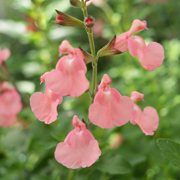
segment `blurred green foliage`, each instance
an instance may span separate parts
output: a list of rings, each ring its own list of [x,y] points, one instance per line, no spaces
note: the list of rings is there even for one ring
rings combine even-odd
[[[145,136],[137,125],[133,125],[129,123],[121,127],[117,127],[106,130],[91,125],[90,130],[99,143],[102,151],[102,155],[96,163],[88,168],[82,168],[75,170],[68,169],[57,162],[54,158],[54,151],[56,146],[59,142],[64,140],[67,135],[73,128],[71,125],[72,116],[76,114],[79,118],[83,118],[87,119],[89,102],[90,101],[88,92],[77,98],[64,97],[62,104],[58,108],[58,120],[49,125],[46,125],[36,119],[29,106],[23,109],[18,118],[18,122],[10,128],[0,128],[0,180],[59,180],[63,179],[72,180],[126,180],[180,180],[180,171],[162,157],[155,141],[159,138],[168,138],[180,142],[180,54],[180,35],[179,31],[180,25],[179,21],[180,17],[180,1],[174,0],[169,1],[167,0],[110,0],[103,2],[102,6],[89,5],[88,10],[89,14],[95,16],[96,22],[102,21],[103,28],[101,33],[95,37],[96,52],[103,47],[115,34],[118,35],[130,29],[131,24],[134,19],[147,20],[149,30],[138,33],[146,42],[155,41],[162,44],[165,50],[165,59],[163,65],[152,72],[146,70],[142,67],[137,58],[130,56],[129,52],[120,55],[104,57],[99,59],[98,68],[98,80],[99,82],[105,72],[111,77],[113,82],[111,87],[115,88],[123,95],[129,96],[132,91],[139,91],[145,95],[144,102],[137,102],[142,109],[146,106],[151,106],[157,109],[160,119],[159,128],[152,137]],[[58,47],[62,40],[67,39],[73,47],[81,47],[88,52],[90,52],[87,35],[84,29],[71,27],[63,27],[52,23],[56,16],[55,9],[59,10],[70,15],[83,20],[83,15],[80,9],[71,7],[68,0],[53,0],[49,1],[45,0],[0,0],[0,48],[8,47],[11,51],[11,56],[7,61],[7,65],[12,76],[24,98],[29,102],[29,97],[36,91],[44,92],[45,86],[40,84],[39,77],[44,73],[54,68],[59,58]],[[109,149],[109,139],[111,134],[116,132],[121,133],[123,140],[119,147],[115,150]],[[87,78],[91,81],[91,64],[88,64]],[[122,174],[121,169],[112,168],[122,166],[127,170],[127,174]]]

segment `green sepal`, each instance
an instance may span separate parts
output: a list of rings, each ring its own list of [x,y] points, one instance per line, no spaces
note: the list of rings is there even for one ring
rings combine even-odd
[[[93,56],[85,51],[79,46],[80,51],[83,53],[84,57],[84,59],[83,59],[85,63],[86,64],[87,64],[93,61]]]
[[[84,22],[71,16],[61,12],[57,10],[56,11],[58,15],[59,15],[62,20],[59,21],[55,20],[57,21],[53,21],[53,23],[58,24],[63,26],[67,26],[80,27],[84,27]]]
[[[81,8],[83,5],[81,1],[77,0],[70,0],[70,4],[74,7],[76,7]]]
[[[116,34],[113,38],[108,44],[98,51],[97,55],[100,57],[114,55],[119,54],[123,53],[122,52],[114,48],[114,47],[116,40]]]

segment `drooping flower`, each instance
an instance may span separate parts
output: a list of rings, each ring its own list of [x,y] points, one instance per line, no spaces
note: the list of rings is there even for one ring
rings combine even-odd
[[[70,132],[67,136],[64,142],[60,142],[57,146],[55,152],[55,159],[60,163],[68,168],[76,169],[80,167],[84,167],[83,168],[91,166],[99,157],[101,154],[97,140],[95,140],[93,136],[87,128],[84,122],[80,121],[76,115],[75,114],[72,121],[72,125],[76,128]]]
[[[131,123],[134,124],[138,124],[138,125],[141,129],[145,135],[153,135],[155,130],[157,130],[159,123],[159,118],[156,109],[152,107],[148,106],[144,108],[143,113],[141,110],[138,105],[134,104],[134,109],[133,114],[130,120]],[[137,93],[138,92],[134,93],[135,92],[131,93],[131,99],[135,102],[143,99],[141,93],[139,93],[139,98],[137,98]],[[135,94],[135,98],[134,96],[133,94]]]
[[[59,95],[54,93],[50,90],[47,88],[46,88],[45,92],[45,96],[43,93],[39,92],[34,93],[31,97],[30,100],[30,104],[31,108],[38,120],[42,121],[47,124],[49,124],[56,120],[57,118],[58,113],[57,112],[57,105],[61,103],[62,101],[62,96]]]
[[[9,49],[6,48],[2,50],[1,49],[0,47],[0,64],[1,66],[2,62],[6,61],[9,57],[10,55],[11,54]]]
[[[105,73],[100,84],[98,87],[98,91],[94,99],[94,103],[89,107],[89,118],[92,123],[102,128],[111,128],[115,126],[121,126],[125,124],[129,121],[133,111],[133,102],[129,97],[125,96],[121,96],[119,92],[115,89],[110,87],[111,82],[111,78],[106,74]]]
[[[152,71],[156,68],[161,66],[163,62],[164,58],[164,51],[163,46],[158,43],[154,42],[152,42],[147,45],[146,44],[142,38],[138,36],[131,36],[135,33],[147,28],[147,23],[146,21],[142,21],[135,19],[137,20],[134,20],[131,27],[129,31],[122,34],[117,37],[116,40],[114,47],[116,49],[120,51],[121,52],[126,52],[128,49],[132,56],[138,56],[140,62],[144,68],[150,71]]]
[[[17,119],[16,117],[18,113],[22,110],[22,104],[20,96],[14,87],[10,86],[7,82],[2,82],[4,83],[0,84],[0,126],[3,127],[8,127],[12,125],[16,120]]]
[[[70,45],[67,41],[63,41],[63,43],[60,47],[60,53],[68,53],[68,55],[61,57],[56,66],[56,69],[49,72],[44,76],[45,83],[47,87],[55,93],[64,96],[69,95],[73,97],[77,97],[84,93],[89,87],[89,82],[86,77],[85,74],[87,70],[85,63],[81,57],[79,56],[80,52],[79,52]]]

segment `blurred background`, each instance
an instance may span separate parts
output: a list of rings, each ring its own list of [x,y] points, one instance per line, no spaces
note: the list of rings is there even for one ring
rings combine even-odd
[[[99,59],[98,68],[98,82],[106,72],[112,79],[112,87],[116,89],[123,95],[130,96],[132,91],[137,91],[145,94],[144,101],[137,103],[142,110],[147,106],[151,106],[157,109],[160,119],[159,127],[153,136],[145,136],[137,125],[133,125],[129,123],[123,126],[105,130],[95,126],[91,125],[89,129],[98,141],[102,152],[100,160],[89,168],[82,168],[75,170],[68,169],[57,162],[54,158],[54,151],[57,144],[63,141],[67,135],[73,128],[71,124],[72,117],[76,115],[80,118],[87,119],[90,99],[88,92],[77,98],[64,97],[62,104],[58,106],[59,115],[57,120],[51,124],[47,125],[37,120],[30,108],[29,103],[30,96],[35,92],[39,91],[44,93],[45,85],[40,83],[40,76],[47,71],[54,69],[59,57],[58,47],[63,40],[67,39],[73,47],[78,48],[80,45],[85,51],[90,52],[87,35],[83,28],[67,27],[60,26],[52,23],[56,16],[55,9],[59,10],[70,15],[83,20],[83,15],[81,9],[71,7],[68,0],[0,0],[0,48],[10,48],[11,55],[6,63],[12,77],[21,93],[26,106],[18,115],[18,120],[15,124],[8,128],[0,128],[0,180],[7,180],[96,180],[180,180],[180,171],[165,159],[160,152],[156,142],[157,138],[168,138],[180,143],[180,35],[179,31],[180,27],[180,1],[174,0],[100,0],[88,6],[88,12],[96,19],[96,24],[93,30],[94,32],[96,51],[97,51],[109,42],[115,34],[118,35],[129,30],[131,24],[134,19],[146,20],[148,29],[138,33],[147,43],[154,41],[163,45],[165,52],[165,59],[162,66],[152,71],[148,71],[142,67],[137,58],[132,57],[128,52],[120,55],[104,57]],[[123,170],[113,174],[113,162],[116,156],[121,156],[129,162],[126,167],[122,166]],[[87,78],[91,81],[91,64],[88,64]],[[98,165],[104,162],[108,162],[108,169]]]

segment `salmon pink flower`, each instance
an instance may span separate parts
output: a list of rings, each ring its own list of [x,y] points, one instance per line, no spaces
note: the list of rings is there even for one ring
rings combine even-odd
[[[134,20],[131,27],[129,31],[122,34],[116,38],[116,41],[113,47],[121,52],[125,52],[129,49],[130,54],[135,57],[136,56],[138,56],[140,62],[144,68],[150,71],[152,71],[156,68],[161,66],[163,62],[164,58],[164,51],[163,46],[158,43],[154,42],[152,42],[147,45],[146,44],[142,38],[138,36],[131,36],[135,33],[140,31],[144,29],[147,29],[147,25],[146,21],[142,21],[135,19],[137,20]]]
[[[57,105],[61,103],[62,102],[62,98],[61,96],[54,93],[50,90],[47,88],[46,88],[45,92],[45,96],[43,93],[39,92],[34,93],[31,97],[30,100],[30,104],[31,108],[38,120],[45,122],[47,124],[49,124],[56,120],[57,118],[58,113],[57,112]]]
[[[9,115],[13,115],[17,114],[21,111],[22,107],[21,99],[19,95],[15,89],[10,89],[12,90],[7,90],[2,93],[0,97],[0,114]]]
[[[10,55],[11,54],[9,49],[6,48],[3,50],[2,51],[0,47],[0,64],[1,66],[2,62],[6,61],[9,57]]]
[[[141,110],[138,105],[134,104],[134,109],[133,114],[130,120],[131,123],[134,124],[138,124],[138,125],[141,129],[145,135],[153,135],[155,130],[157,130],[159,123],[159,118],[156,109],[155,109],[152,107],[148,106],[144,108],[143,113]],[[131,99],[134,100],[134,95],[132,93],[131,95]],[[138,97],[143,96],[141,95],[143,94],[139,93],[140,96]],[[137,100],[137,99],[135,100],[136,102]]]
[[[133,111],[133,102],[129,97],[125,96],[121,96],[119,92],[115,89],[110,87],[111,82],[111,78],[106,74],[105,73],[100,84],[98,87],[98,91],[95,97],[94,102],[90,107],[89,110],[89,118],[92,123],[102,128],[111,128],[115,126],[121,126],[125,124],[129,121]]]
[[[101,152],[99,148],[97,140],[95,140],[93,136],[90,132],[86,127],[86,126],[83,122],[79,120],[77,116],[75,114],[72,121],[72,125],[76,128],[70,132],[64,141],[65,142],[60,142],[57,146],[55,152],[55,159],[60,163],[68,168],[76,169],[80,167],[84,167],[83,168],[91,166],[99,157],[101,154]]]
[[[70,54],[66,55],[68,56],[63,56],[58,62],[56,66],[56,69],[49,72],[44,76],[46,86],[55,93],[64,96],[70,95],[72,97],[77,97],[84,93],[89,87],[89,82],[86,77],[85,74],[87,70],[86,66],[82,58],[75,53],[73,54],[74,53]]]
[[[10,86],[7,82],[2,82],[4,83],[0,84],[0,126],[3,127],[8,127],[12,125],[16,120],[17,118],[16,119],[17,114],[21,111],[22,107],[21,99],[20,96],[14,87]]]
[[[17,118],[16,115],[6,115],[0,114],[0,127],[9,127],[16,122]]]

